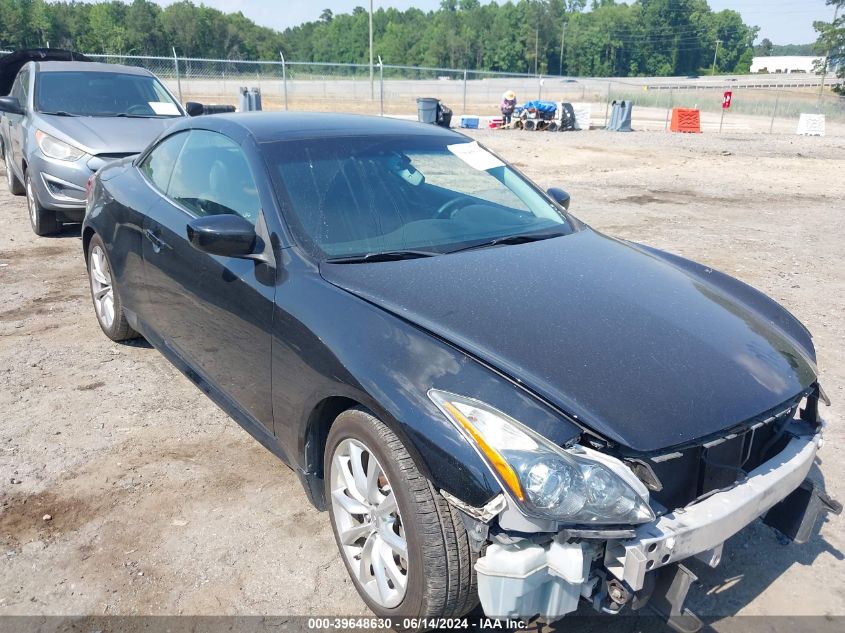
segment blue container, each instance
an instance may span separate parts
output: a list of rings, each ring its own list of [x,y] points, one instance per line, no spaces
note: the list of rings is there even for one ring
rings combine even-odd
[[[462,116],[460,126],[462,128],[466,128],[477,129],[479,126],[479,117]]]

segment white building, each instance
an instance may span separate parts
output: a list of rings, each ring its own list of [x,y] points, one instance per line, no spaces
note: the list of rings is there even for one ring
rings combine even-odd
[[[750,69],[751,73],[804,73],[811,74],[815,72],[815,62],[823,62],[823,58],[814,56],[764,56],[762,57],[754,57]]]

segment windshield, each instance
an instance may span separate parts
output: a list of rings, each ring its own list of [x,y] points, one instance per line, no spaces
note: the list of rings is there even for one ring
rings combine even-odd
[[[418,254],[440,254],[487,244],[499,239],[519,235],[559,236],[572,232],[566,217],[536,188],[478,144],[454,135],[390,137],[382,136],[332,138],[268,143],[263,147],[288,220],[299,242],[318,259],[345,258],[412,250]]]
[[[150,76],[118,73],[82,71],[61,71],[57,72],[42,72],[38,74],[35,89],[35,108],[42,113],[56,113],[83,116],[172,117],[181,115],[176,103],[156,78]]]

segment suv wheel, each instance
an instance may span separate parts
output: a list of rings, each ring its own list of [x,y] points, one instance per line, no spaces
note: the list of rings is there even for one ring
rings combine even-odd
[[[20,182],[14,174],[11,163],[12,161],[10,154],[4,147],[5,170],[6,174],[7,185],[9,192],[15,195],[20,195],[24,193],[24,189]]]
[[[25,175],[25,189],[30,220],[32,228],[36,235],[43,236],[52,234],[58,231],[60,226],[56,219],[56,215],[54,211],[46,209],[39,203],[33,182],[32,174],[28,171]]]
[[[124,314],[121,301],[111,273],[111,267],[104,245],[99,235],[94,234],[91,239],[88,249],[88,272],[91,292],[97,318],[103,332],[113,341],[121,341],[137,337],[137,333],[129,325]]]
[[[333,531],[347,569],[360,595],[374,613],[381,617],[461,617],[478,603],[474,565],[477,555],[471,548],[462,520],[418,469],[400,440],[387,426],[366,411],[354,408],[341,414],[332,426],[327,441],[324,469]]]

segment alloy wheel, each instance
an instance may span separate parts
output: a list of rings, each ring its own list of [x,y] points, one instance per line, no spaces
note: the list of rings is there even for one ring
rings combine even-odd
[[[404,527],[392,486],[373,452],[359,440],[346,439],[339,443],[332,456],[330,477],[332,510],[342,551],[350,570],[371,599],[385,608],[394,608],[400,604],[405,596],[408,579],[408,550]]]
[[[26,193],[28,209],[30,214],[30,218],[34,228],[38,225],[38,214],[37,203],[31,177],[26,177]]]
[[[13,185],[13,177],[11,165],[11,160],[10,155],[8,151],[6,151],[4,156],[5,160],[5,165],[6,177],[9,190],[11,190]]]
[[[109,265],[104,250],[97,244],[91,251],[89,266],[89,273],[93,298],[98,318],[105,329],[110,329],[113,325],[115,316],[114,293]]]

